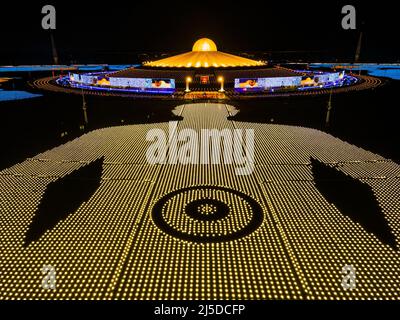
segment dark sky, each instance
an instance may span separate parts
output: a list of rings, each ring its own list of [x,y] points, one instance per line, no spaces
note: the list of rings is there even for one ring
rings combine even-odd
[[[364,60],[394,61],[400,59],[398,10],[394,2],[382,1],[345,2],[341,1],[259,1],[253,0],[231,1],[157,1],[153,0],[109,1],[68,1],[56,2],[49,0],[27,4],[27,1],[12,1],[12,4],[2,4],[0,16],[0,64],[25,63],[51,63],[50,41],[48,32],[41,29],[41,9],[44,4],[53,4],[57,11],[57,29],[54,34],[62,62],[67,63],[71,60],[77,60],[81,62],[99,62],[99,58],[121,63],[130,63],[130,56],[145,52],[177,52],[190,50],[194,40],[200,37],[209,37],[216,41],[219,49],[232,52],[249,51],[288,51],[321,52],[333,56],[353,57],[360,28],[365,29],[362,56]],[[341,26],[341,9],[344,4],[354,4],[357,10],[358,31],[343,30]]]

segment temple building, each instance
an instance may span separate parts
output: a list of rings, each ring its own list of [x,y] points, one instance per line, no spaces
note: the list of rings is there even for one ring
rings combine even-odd
[[[133,67],[114,72],[90,73],[83,74],[71,73],[69,77],[57,81],[60,85],[91,90],[115,91],[119,93],[127,92],[131,93],[160,94],[171,95],[177,92],[215,92],[222,93],[227,90],[239,94],[244,94],[255,91],[265,94],[272,94],[282,91],[296,91],[306,89],[316,89],[343,85],[344,72],[328,71],[315,71],[299,70],[270,64],[264,61],[251,59],[219,51],[214,41],[207,38],[201,38],[194,43],[192,51],[153,61],[145,61],[138,67]],[[347,83],[350,84],[357,80],[352,78],[346,78]]]

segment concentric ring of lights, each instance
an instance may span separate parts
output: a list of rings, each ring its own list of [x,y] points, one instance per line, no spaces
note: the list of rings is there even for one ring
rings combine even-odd
[[[223,187],[205,186],[197,186],[180,189],[169,193],[157,201],[152,210],[152,218],[157,227],[166,233],[176,238],[193,242],[220,242],[236,240],[250,234],[258,228],[263,222],[263,212],[261,207],[253,198],[239,191]]]

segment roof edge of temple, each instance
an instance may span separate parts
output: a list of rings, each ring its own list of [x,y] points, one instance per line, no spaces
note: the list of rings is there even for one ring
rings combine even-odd
[[[267,65],[266,62],[259,60],[255,60],[223,52],[217,50],[217,46],[211,39],[205,38],[201,38],[195,42],[191,51],[154,61],[150,61],[143,63],[143,67],[162,68],[223,68],[246,67],[254,67]]]

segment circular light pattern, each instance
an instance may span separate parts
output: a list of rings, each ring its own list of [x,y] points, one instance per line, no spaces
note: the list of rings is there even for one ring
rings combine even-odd
[[[228,216],[229,212],[229,206],[223,202],[218,200],[212,199],[200,199],[191,202],[185,206],[185,213],[189,216],[196,220],[205,221],[216,221],[224,218]]]
[[[332,88],[321,88],[313,90],[284,92],[278,91],[273,92],[269,91],[250,95],[244,95],[229,88],[225,88],[225,92],[230,100],[237,100],[258,98],[300,96],[329,95],[331,92],[336,93],[342,93],[354,91],[368,90],[378,87],[384,83],[381,79],[374,77],[362,75],[351,75],[359,80],[356,83],[349,86],[344,86]],[[95,90],[95,87],[82,89],[59,85],[56,81],[60,76],[43,78],[33,81],[32,86],[39,89],[56,92],[72,93],[81,95],[83,90],[84,94],[88,95],[107,96],[117,96],[169,100],[167,99],[180,100],[186,100],[187,98],[183,91],[176,91],[173,97],[166,95],[162,95],[143,93],[133,93],[108,90]],[[156,77],[165,78],[174,78],[181,86],[185,83],[188,73],[176,71],[164,70],[157,70]],[[229,79],[234,79],[234,70],[224,70],[223,74],[226,84]]]
[[[195,187],[189,187],[177,190],[170,193],[161,198],[154,206],[152,212],[152,217],[155,224],[166,233],[180,239],[195,242],[219,242],[235,240],[248,235],[257,229],[263,223],[263,212],[260,206],[254,199],[239,191],[223,187],[205,186],[197,186]]]

